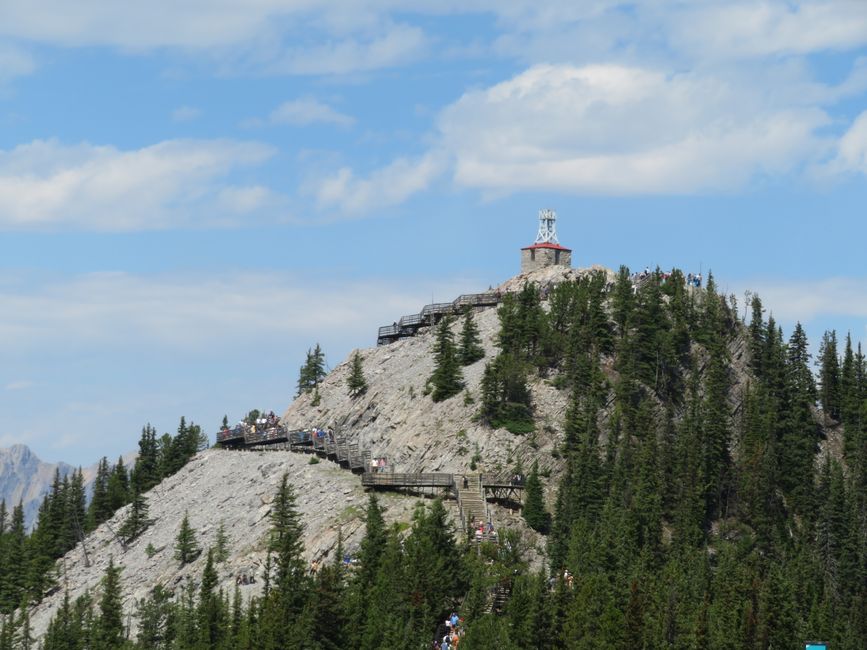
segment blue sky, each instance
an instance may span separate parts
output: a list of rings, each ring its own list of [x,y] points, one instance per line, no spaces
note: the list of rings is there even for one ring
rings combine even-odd
[[[533,241],[539,208],[556,208],[561,242],[572,247],[574,264],[714,270],[721,287],[739,297],[755,289],[788,332],[800,318],[815,342],[826,327],[867,339],[867,265],[864,260],[867,194],[867,3],[859,0],[496,2],[481,0],[312,2],[305,0],[183,0],[119,3],[102,0],[11,0],[0,7],[0,446],[24,441],[44,459],[86,464],[133,449],[145,421],[171,432],[182,413],[213,432],[225,412],[234,420],[253,407],[282,411],[290,401],[305,350],[320,341],[333,367],[354,348],[374,345],[376,327],[424,305],[501,282],[518,272],[518,248]]]

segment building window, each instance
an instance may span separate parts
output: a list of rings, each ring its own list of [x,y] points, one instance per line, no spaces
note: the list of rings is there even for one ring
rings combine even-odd
[[[531,261],[535,261],[535,249],[531,249],[530,254]]]

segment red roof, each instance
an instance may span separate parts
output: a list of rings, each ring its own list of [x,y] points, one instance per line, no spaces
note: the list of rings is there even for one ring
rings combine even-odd
[[[544,248],[564,251],[571,252],[571,249],[566,248],[558,244],[548,243],[539,243],[533,245],[522,248],[521,250],[542,249]]]

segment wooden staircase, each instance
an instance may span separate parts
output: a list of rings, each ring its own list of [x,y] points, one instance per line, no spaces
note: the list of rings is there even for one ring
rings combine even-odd
[[[490,591],[486,609],[487,613],[502,613],[506,603],[508,601],[510,594],[510,590],[508,586],[504,585],[498,585]]]
[[[467,526],[468,522],[475,521],[476,525],[481,522],[485,524],[488,520],[487,504],[483,492],[480,474],[455,477],[457,497],[463,526]]]

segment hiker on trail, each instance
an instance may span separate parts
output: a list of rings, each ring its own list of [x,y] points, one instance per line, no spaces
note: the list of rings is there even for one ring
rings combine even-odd
[[[463,488],[466,489],[468,488],[468,479],[465,475],[463,478]]]

